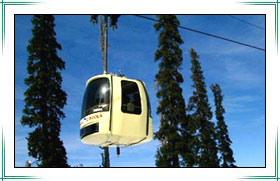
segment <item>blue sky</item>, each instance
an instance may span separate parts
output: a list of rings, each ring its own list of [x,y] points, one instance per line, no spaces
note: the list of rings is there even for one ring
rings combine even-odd
[[[183,95],[187,104],[188,98],[192,95],[189,48],[194,48],[200,56],[199,60],[203,69],[206,83],[208,87],[208,94],[211,106],[214,112],[213,96],[209,86],[214,83],[218,83],[221,87],[224,95],[225,119],[232,142],[232,147],[237,166],[242,167],[265,167],[265,53],[258,50],[180,29],[180,33],[184,43],[181,47],[183,51],[183,62],[180,71],[184,78],[184,83],[180,85],[183,89]],[[68,94],[67,103],[63,110],[67,118],[62,120],[61,137],[67,152],[68,162],[71,166],[82,164],[87,167],[98,167],[101,163],[101,155],[102,151],[99,147],[82,144],[79,137],[79,126],[81,105],[87,79],[102,72],[102,60],[99,41],[99,26],[91,23],[88,15],[56,15],[55,19],[57,38],[62,47],[62,51],[58,51],[58,55],[66,62],[66,69],[62,71],[63,81],[62,88]],[[117,30],[109,30],[108,71],[116,74],[120,69],[127,77],[143,80],[146,84],[152,106],[153,126],[156,132],[159,127],[159,117],[156,113],[157,104],[156,92],[154,84],[155,75],[158,71],[158,62],[154,62],[154,53],[157,48],[157,39],[158,35],[153,28],[153,22],[130,15],[124,15],[119,18]],[[24,91],[28,88],[24,83],[24,78],[28,76],[26,69],[28,53],[26,48],[32,36],[31,15],[15,15],[15,148],[15,167],[24,166],[25,160],[35,160],[28,156],[27,141],[21,138],[27,137],[32,128],[24,127],[19,123],[24,105]],[[265,31],[249,25],[225,15],[178,15],[181,25],[191,28],[225,37],[264,48],[265,44]],[[117,157],[115,148],[110,148],[110,159],[112,167],[154,167],[156,150],[161,144],[155,139],[148,143],[121,149],[121,156]],[[265,15],[237,15],[235,16],[259,26],[265,27]]]

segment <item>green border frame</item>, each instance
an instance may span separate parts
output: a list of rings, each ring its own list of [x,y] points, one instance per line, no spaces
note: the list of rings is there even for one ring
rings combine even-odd
[[[6,175],[5,162],[5,138],[3,130],[3,126],[2,128],[2,137],[1,142],[2,140],[1,156],[1,176],[0,178],[2,181],[8,179],[43,179],[42,177],[30,176],[10,176]]]
[[[275,140],[275,156],[274,175],[272,176],[247,176],[239,178],[240,179],[262,180],[276,180],[276,181],[280,180],[279,173],[279,159],[278,154],[279,156],[278,149],[278,129],[277,127],[277,132]]]
[[[2,53],[3,55],[5,40],[5,10],[6,6],[11,5],[35,5],[40,3],[42,2],[27,2],[25,1],[21,2],[19,1],[13,2],[1,0],[1,26],[2,24],[1,33],[1,45]]]
[[[35,5],[40,3],[42,2],[19,2],[21,1],[12,2],[1,0],[1,26],[2,24],[1,33],[1,46],[2,54],[4,50],[5,38],[5,10],[6,6],[11,5]],[[5,169],[5,139],[3,131],[3,126],[2,129],[2,134],[1,163],[2,168],[1,169],[1,176],[0,178],[2,181],[6,179],[43,179],[43,178],[32,176],[6,176]],[[279,35],[279,27],[278,29],[279,21],[278,17],[279,15],[279,0],[274,1],[276,2],[240,2],[247,5],[273,5],[275,10],[275,41],[277,49],[278,51]],[[275,144],[275,171],[274,176],[249,176],[241,178],[239,179],[271,179],[280,180],[278,173],[278,129]]]
[[[2,0],[0,1],[1,5],[1,26],[2,24],[1,31],[1,47],[2,53],[3,55],[5,40],[5,14],[6,6],[13,5],[35,5],[41,3],[39,2],[16,1],[6,1]],[[1,144],[2,142],[1,151],[1,175],[0,179],[3,181],[4,180],[14,179],[12,180],[25,179],[42,179],[44,178],[33,176],[16,176],[6,175],[6,171],[5,154],[5,139],[3,127],[2,125],[2,133]]]
[[[277,1],[269,1],[265,2],[267,1],[260,2],[262,1],[256,2],[241,2],[242,4],[249,5],[272,5],[274,6],[275,18],[275,43],[277,48],[277,52],[278,52],[279,36],[279,26],[278,28],[279,24],[279,4],[280,4],[279,0],[275,0]]]
[[[262,1],[256,2],[240,2],[246,5],[272,5],[274,6],[275,20],[275,42],[277,50],[277,54],[278,53],[279,45],[278,47],[279,41],[279,3],[280,3],[279,0],[275,0],[277,1],[267,1],[260,2]],[[275,163],[274,168],[275,166],[274,175],[272,176],[246,176],[239,179],[244,179],[263,180],[280,180],[279,173],[279,166],[278,147],[278,127],[275,141]]]

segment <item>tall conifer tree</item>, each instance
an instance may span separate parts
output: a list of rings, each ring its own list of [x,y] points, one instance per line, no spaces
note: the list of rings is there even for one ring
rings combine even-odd
[[[219,165],[217,154],[217,146],[215,141],[216,139],[214,123],[210,121],[212,118],[212,114],[210,106],[208,102],[208,99],[206,87],[204,80],[203,72],[201,68],[200,62],[198,60],[198,56],[196,52],[192,49],[190,50],[191,62],[192,66],[191,66],[193,86],[194,89],[193,94],[189,99],[188,108],[187,108],[190,114],[190,118],[189,121],[191,121],[190,125],[193,125],[196,129],[196,133],[197,142],[195,143],[197,147],[195,150],[197,151],[195,161],[195,165],[201,167],[218,167]]]
[[[187,115],[185,121],[181,123],[180,134],[181,134],[180,147],[180,154],[182,158],[181,165],[185,167],[192,167],[197,166],[198,158],[199,144],[199,140],[197,136],[197,124],[195,120],[196,118],[192,115]]]
[[[218,150],[221,156],[220,159],[222,162],[221,167],[236,167],[234,164],[235,161],[233,157],[233,152],[231,148],[230,147],[231,143],[232,143],[229,137],[228,132],[227,126],[224,120],[224,116],[225,110],[222,104],[223,98],[222,91],[219,85],[217,84],[213,85],[211,85],[211,89],[214,95],[214,100],[216,109],[215,113],[217,121],[217,125],[216,127],[218,146]]]
[[[179,84],[183,82],[183,77],[178,71],[178,70],[182,63],[182,51],[179,46],[183,43],[178,31],[179,21],[175,15],[158,15],[158,22],[154,26],[159,35],[158,42],[158,49],[155,54],[155,61],[160,61],[159,66],[159,71],[156,75],[156,80],[159,88],[157,94],[159,105],[157,109],[157,114],[160,114],[160,129],[155,134],[155,138],[161,141],[161,147],[157,150],[156,161],[156,167],[180,167],[179,158],[180,151],[179,150],[180,143],[179,126],[180,122],[184,121],[186,116],[185,109],[185,102],[182,95],[182,90]]]
[[[24,94],[25,96],[25,105],[21,122],[22,125],[27,125],[36,129],[33,132],[29,133],[28,142],[28,154],[38,160],[38,167],[68,167],[66,153],[63,143],[59,138],[61,126],[60,118],[65,118],[65,116],[61,109],[63,108],[66,103],[66,93],[61,88],[62,79],[60,71],[65,68],[65,62],[57,56],[57,49],[61,51],[61,45],[56,41],[54,27],[54,17],[51,15],[34,15],[32,19],[33,28],[32,30],[33,36],[29,43],[27,49],[29,53],[27,69],[29,77],[25,79],[25,83],[28,87]]]

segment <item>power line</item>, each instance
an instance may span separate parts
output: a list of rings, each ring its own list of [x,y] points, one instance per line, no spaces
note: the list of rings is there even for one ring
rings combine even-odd
[[[24,137],[22,138],[21,138],[15,141],[15,143],[16,143],[26,138]]]
[[[240,21],[251,26],[258,28],[258,29],[265,30],[265,28],[259,26],[251,23],[242,19],[232,15],[227,15],[232,18]]]
[[[204,34],[204,35],[212,37],[223,40],[237,44],[245,46],[259,50],[264,51],[265,51],[265,49],[257,47],[257,46],[252,45],[248,44],[233,40],[226,38],[216,35],[204,32],[190,28],[182,26],[179,26],[179,28],[190,31],[195,32],[200,34]],[[135,16],[146,19],[157,22],[159,21],[153,18],[148,17],[140,15],[135,15]]]

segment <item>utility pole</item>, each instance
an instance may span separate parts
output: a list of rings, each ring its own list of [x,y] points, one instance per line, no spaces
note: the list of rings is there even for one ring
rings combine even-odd
[[[108,50],[107,52],[108,44],[108,16],[106,15],[102,15],[104,16],[100,16],[100,40],[102,53],[103,63],[103,73],[107,73],[107,60]],[[109,151],[109,147],[103,147],[104,151],[104,167],[110,167]]]
[[[103,64],[103,73],[107,73],[107,60],[108,50],[107,52],[108,46],[108,16],[106,15],[102,16],[100,16],[100,41],[102,54]]]

